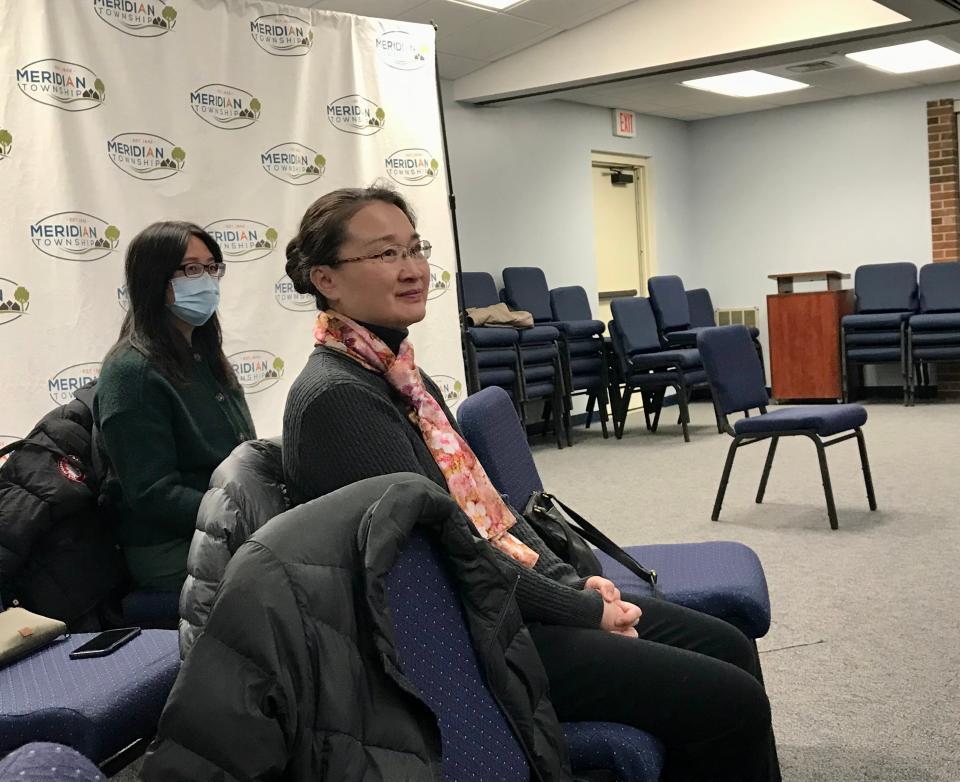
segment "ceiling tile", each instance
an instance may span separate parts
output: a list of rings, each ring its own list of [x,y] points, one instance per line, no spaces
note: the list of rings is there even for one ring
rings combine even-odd
[[[589,3],[582,0],[529,0],[504,12],[510,15],[554,27],[568,29],[584,22],[602,15],[618,7],[628,4],[633,0],[595,0]]]
[[[491,17],[496,16],[494,12],[486,11],[445,0],[428,0],[417,5],[403,14],[402,18],[407,21],[426,23],[435,22],[438,26],[438,45],[441,37],[481,23]],[[470,56],[467,52],[455,52],[466,56]]]
[[[441,52],[438,52],[438,71],[442,79],[455,80],[488,64],[486,61],[481,61]]]
[[[480,60],[492,60],[507,51],[516,51],[544,38],[550,34],[551,28],[538,23],[501,14],[490,14],[475,23],[446,33],[440,28],[437,41],[438,50]]]
[[[934,84],[952,81],[960,81],[960,66],[934,69],[904,75],[913,81],[924,84]]]
[[[311,0],[309,3],[301,1],[302,5],[311,4],[315,9],[346,12],[369,17],[392,19],[398,19],[401,15],[422,3],[422,0],[322,0],[318,2]]]

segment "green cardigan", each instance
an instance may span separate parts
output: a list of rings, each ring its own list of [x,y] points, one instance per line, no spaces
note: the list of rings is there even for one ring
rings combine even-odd
[[[241,388],[222,386],[199,353],[194,354],[195,364],[187,383],[175,386],[150,365],[148,358],[130,346],[109,359],[103,367],[97,385],[94,414],[111,468],[104,490],[119,519],[119,536],[124,548],[157,547],[157,551],[182,551],[184,573],[186,551],[194,530],[199,505],[214,469],[240,443],[257,435]],[[143,586],[151,582],[151,573],[133,573],[134,580]]]

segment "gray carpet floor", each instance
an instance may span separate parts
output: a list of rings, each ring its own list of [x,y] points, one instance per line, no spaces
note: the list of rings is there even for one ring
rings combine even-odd
[[[864,428],[879,508],[869,512],[855,440],[827,449],[839,519],[839,531],[829,529],[814,446],[804,438],[782,439],[762,506],[754,501],[767,446],[751,446],[738,452],[719,523],[709,518],[730,437],[717,433],[709,403],[693,404],[691,442],[684,444],[673,408],[666,411],[658,434],[646,432],[641,413],[631,413],[623,440],[602,440],[598,426],[576,428],[574,447],[560,451],[546,440],[534,439],[535,458],[546,486],[623,545],[733,539],[753,547],[763,563],[771,594],[773,627],[759,643],[785,782],[849,782],[860,781],[958,782],[960,775],[960,404],[925,401],[912,408],[884,402],[868,403],[869,420]]]

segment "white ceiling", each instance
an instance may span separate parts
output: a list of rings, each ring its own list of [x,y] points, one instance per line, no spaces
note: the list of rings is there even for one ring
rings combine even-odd
[[[559,99],[600,106],[629,109],[646,114],[692,120],[935,83],[960,81],[960,66],[899,76],[876,71],[849,60],[844,53],[928,37],[960,51],[960,3],[949,0],[878,0],[869,4],[900,13],[907,21],[879,26],[865,22],[862,29],[846,20],[842,32],[801,41],[789,40],[782,27],[787,10],[796,15],[797,0],[761,0],[784,8],[780,29],[769,30],[777,44],[718,54],[704,47],[703,56],[692,59],[690,40],[712,43],[690,11],[698,5],[694,0],[670,0],[677,16],[668,27],[691,30],[681,41],[687,59],[661,62],[649,67],[621,67],[632,55],[626,51],[616,70],[608,63],[605,73],[596,74],[600,51],[620,20],[635,19],[656,0],[529,0],[504,12],[490,12],[447,0],[300,0],[296,5],[422,23],[434,21],[438,26],[437,48],[441,78],[463,81],[456,86],[458,99],[469,90],[481,96],[485,74],[492,73],[499,85],[516,83],[513,100]],[[682,80],[748,69],[762,70],[811,84],[808,89],[757,98],[731,98],[680,86]],[[570,40],[571,59],[582,65],[584,76],[573,89],[569,74],[555,84],[530,88],[530,73],[541,50],[548,75],[550,58]],[[789,66],[824,59],[837,66],[831,70],[802,74],[788,70]],[[657,31],[636,31],[638,40]],[[745,23],[731,14],[730,26]],[[734,0],[712,0],[734,8]],[[503,103],[495,97],[479,103]]]

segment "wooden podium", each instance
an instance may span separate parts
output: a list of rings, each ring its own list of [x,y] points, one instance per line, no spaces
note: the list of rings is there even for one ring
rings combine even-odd
[[[778,294],[767,296],[767,311],[772,388],[772,395],[776,400],[842,399],[842,378],[840,348],[840,319],[854,310],[853,290],[842,288],[842,281],[851,277],[836,270],[768,275],[777,282]],[[825,281],[827,291],[793,293],[793,283]]]

